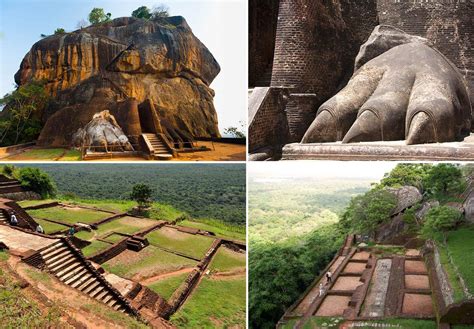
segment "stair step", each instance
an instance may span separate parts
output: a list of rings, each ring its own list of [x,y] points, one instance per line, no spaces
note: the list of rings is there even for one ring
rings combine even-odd
[[[102,292],[99,294],[95,296],[95,300],[96,299],[100,301],[102,301],[102,299],[109,293],[108,288],[107,290],[104,286],[103,292]]]
[[[95,296],[96,296],[104,290],[104,287],[101,285],[100,285],[95,288],[97,289],[92,290],[89,294],[89,296],[95,298]]]
[[[73,288],[76,288],[80,286],[91,279],[94,276],[89,272],[88,272],[81,278],[75,282],[71,284],[72,289]]]
[[[51,266],[49,265],[53,264],[57,265],[56,264],[58,260],[61,260],[65,258],[70,255],[72,255],[72,252],[69,250],[64,250],[59,254],[51,258],[45,260],[46,265]],[[44,260],[44,257],[43,258]]]
[[[84,282],[78,286],[77,287],[78,290],[83,291],[84,291],[89,287],[95,282],[96,282],[96,279],[94,275],[91,276],[91,277]]]
[[[107,304],[111,299],[112,301],[114,296],[111,294],[109,294],[105,296],[102,300],[102,302],[106,304]]]
[[[116,303],[117,305],[121,304],[117,302],[119,301],[117,300],[113,298],[113,300],[112,298],[109,302],[105,303],[110,307],[113,307]]]
[[[52,273],[56,273],[66,268],[66,267],[71,265],[76,260],[74,256],[75,255],[71,255],[66,258],[61,260],[58,260],[55,266],[48,266],[50,272]]]
[[[63,281],[69,278],[69,276],[74,274],[75,273],[74,271],[82,268],[82,266],[81,262],[77,261],[76,261],[65,269],[62,270],[55,274],[61,281]]]
[[[114,306],[113,305],[113,309],[118,311],[121,307],[121,305],[122,304],[118,303]]]
[[[60,246],[60,245],[62,246],[65,244],[61,241],[58,241],[49,246],[47,248],[40,252],[41,255],[47,254],[50,251]]]
[[[84,268],[81,271],[77,272],[77,274],[73,276],[66,281],[64,282],[68,285],[70,285],[74,283],[84,276],[88,273],[88,269]]]
[[[42,254],[42,256],[45,261],[52,258],[53,257],[64,251],[69,250],[66,246],[62,246],[62,247],[52,250],[52,251],[45,254]]]
[[[100,285],[100,282],[97,280],[95,280],[90,286],[83,290],[82,291],[87,294],[88,294],[92,291],[97,288],[98,285]]]

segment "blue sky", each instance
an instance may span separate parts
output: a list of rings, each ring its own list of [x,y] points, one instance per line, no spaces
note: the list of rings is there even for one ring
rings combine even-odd
[[[193,32],[211,51],[221,66],[221,72],[211,86],[216,91],[215,106],[218,113],[220,131],[229,126],[239,126],[239,121],[246,122],[247,112],[247,1],[243,0],[206,0],[138,1],[102,0],[98,1],[86,0],[0,0],[0,75],[2,79],[0,85],[0,93],[1,97],[14,89],[14,80],[13,76],[18,69],[22,59],[34,43],[40,39],[40,34],[52,34],[56,28],[61,27],[69,31],[75,30],[78,22],[82,19],[86,19],[92,8],[99,7],[112,14],[113,18],[130,15],[133,10],[143,5],[151,8],[160,4],[166,5],[169,9],[171,15],[180,15],[185,17]]]

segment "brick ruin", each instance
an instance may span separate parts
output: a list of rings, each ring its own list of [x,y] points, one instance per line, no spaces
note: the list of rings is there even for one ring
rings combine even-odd
[[[287,93],[281,102],[282,93],[277,91],[262,93],[250,96],[249,117],[249,152],[255,154],[255,159],[272,157],[277,158],[282,146],[290,143],[299,142],[314,118],[319,106],[343,87],[353,73],[354,60],[360,46],[365,42],[375,26],[380,24],[391,25],[408,33],[427,38],[431,44],[455,64],[470,84],[470,94],[473,95],[474,71],[474,50],[472,37],[474,26],[471,14],[474,8],[474,2],[466,0],[430,0],[426,1],[412,0],[340,0],[334,1],[284,0],[264,1],[250,0],[249,33],[249,88],[266,87],[284,89]],[[258,103],[261,107],[251,108]]]
[[[92,242],[75,237],[66,235],[69,229],[56,231],[50,234],[41,234],[36,232],[37,223],[24,209],[39,209],[55,207],[68,207],[68,205],[56,202],[46,203],[23,208],[14,201],[0,198],[0,239],[8,237],[0,242],[2,248],[16,250],[23,239],[33,240],[33,244],[21,252],[15,251],[21,258],[24,263],[45,271],[56,277],[59,281],[78,291],[84,295],[97,300],[118,311],[126,313],[144,321],[154,328],[169,328],[173,327],[167,320],[173,314],[179,310],[193,291],[197,288],[202,278],[207,274],[209,265],[220,247],[224,247],[239,252],[246,249],[246,245],[242,242],[215,237],[215,233],[198,229],[177,226],[176,221],[172,222],[157,220],[155,224],[132,234],[128,234],[112,232],[108,235],[119,234],[122,238],[105,249],[86,257],[80,250]],[[146,235],[165,226],[185,234],[209,236],[213,241],[205,254],[201,258],[191,258],[198,263],[194,268],[171,296],[168,301],[157,293],[139,282],[119,277],[111,273],[105,273],[101,265],[128,250],[138,252],[149,245]],[[134,217],[126,213],[114,213],[104,210],[111,215],[88,225],[88,230],[127,216]],[[75,228],[76,232],[86,229],[87,226],[74,224],[69,225],[50,219],[41,219],[49,222]],[[11,227],[8,222],[9,214],[14,211],[19,221],[18,227]],[[192,257],[171,249],[161,248],[178,256],[190,258]],[[85,206],[77,206],[90,210],[102,211],[97,208]]]

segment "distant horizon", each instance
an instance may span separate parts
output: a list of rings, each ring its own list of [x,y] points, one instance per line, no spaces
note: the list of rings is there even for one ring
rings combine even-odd
[[[247,108],[246,104],[247,90],[247,56],[239,56],[247,50],[247,26],[246,21],[241,21],[242,16],[246,18],[247,2],[242,0],[189,0],[143,1],[83,0],[71,0],[66,6],[59,0],[42,1],[38,0],[0,0],[0,48],[9,50],[0,52],[0,73],[3,78],[0,84],[0,97],[15,90],[14,75],[19,69],[21,61],[34,44],[41,39],[40,34],[52,35],[56,28],[64,28],[68,33],[77,30],[76,24],[83,19],[87,21],[88,14],[94,7],[103,8],[105,12],[111,12],[113,19],[121,17],[130,17],[133,10],[145,5],[151,9],[158,5],[164,5],[169,8],[169,16],[181,16],[185,18],[193,33],[211,52],[221,67],[221,71],[210,86],[215,92],[214,104],[217,112],[219,124],[219,131],[223,134],[225,128],[236,127],[240,129],[243,123],[245,129],[247,118]],[[19,24],[18,15],[21,11],[21,23]],[[224,25],[228,28],[218,28]],[[46,19],[37,19],[42,16]]]

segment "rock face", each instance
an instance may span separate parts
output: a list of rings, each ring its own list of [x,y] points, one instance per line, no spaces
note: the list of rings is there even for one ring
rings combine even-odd
[[[423,198],[420,192],[416,187],[410,186],[404,186],[400,188],[388,188],[387,190],[393,194],[397,197],[397,204],[395,208],[392,212],[392,215],[395,215],[412,206],[421,201]]]
[[[133,151],[133,148],[128,139],[118,124],[115,118],[107,111],[102,111],[102,112],[95,114],[90,122],[83,128],[79,128],[77,132],[73,136],[73,143],[75,147],[88,146],[91,151],[101,151],[105,150],[116,151]]]
[[[132,143],[136,143],[135,137],[143,132],[153,133],[162,132],[153,117],[166,121],[179,135],[208,137],[219,136],[216,111],[213,105],[214,91],[208,87],[220,70],[218,63],[209,51],[193,34],[183,17],[173,17],[149,21],[128,17],[114,19],[107,23],[82,29],[69,33],[49,36],[35,43],[24,58],[15,77],[17,84],[22,85],[34,79],[46,81],[46,89],[55,99],[42,115],[45,125],[38,142],[43,145],[59,146],[71,144],[73,132],[86,125],[94,114],[108,109],[126,133],[131,136]]]
[[[406,140],[406,144],[415,144],[460,141],[471,132],[472,113],[467,84],[457,67],[437,50],[429,46],[426,39],[409,35],[398,29],[388,26],[377,26],[368,40],[361,48],[354,65],[357,70],[344,88],[320,107],[313,122],[303,138],[302,143],[342,141],[344,143],[374,141]]]

